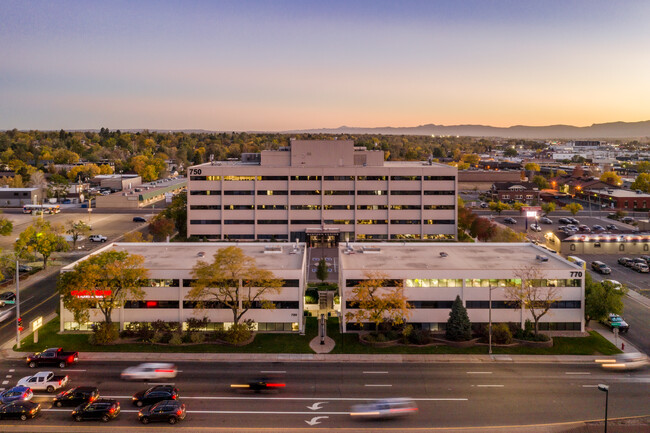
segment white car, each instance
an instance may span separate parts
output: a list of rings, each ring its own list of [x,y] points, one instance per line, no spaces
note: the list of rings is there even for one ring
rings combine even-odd
[[[375,401],[367,404],[354,405],[351,409],[350,416],[354,417],[378,419],[381,418],[390,418],[417,414],[418,410],[417,406],[414,401],[408,398],[393,398]]]
[[[640,369],[650,365],[650,358],[646,354],[638,352],[632,352],[630,353],[623,353],[612,358],[595,360],[596,362],[601,364],[604,369],[615,370],[624,370],[624,371]]]
[[[614,287],[614,289],[619,290],[622,286],[622,284],[618,281],[616,280],[606,279],[602,281],[611,283]]]
[[[530,229],[536,232],[541,232],[542,230],[541,226],[537,224],[531,224],[530,227]]]
[[[66,375],[54,375],[54,373],[50,371],[41,371],[31,376],[27,376],[20,379],[17,384],[19,386],[24,386],[29,387],[33,390],[44,390],[51,393],[60,388],[65,387],[68,382],[69,377]]]
[[[121,378],[124,380],[140,380],[163,379],[175,378],[178,371],[176,366],[171,363],[144,363],[133,367],[126,368],[121,374]]]
[[[88,237],[91,242],[99,242],[103,243],[107,241],[107,237],[100,234],[94,234]]]

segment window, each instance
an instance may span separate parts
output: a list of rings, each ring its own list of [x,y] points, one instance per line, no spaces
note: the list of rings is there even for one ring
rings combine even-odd
[[[218,205],[190,205],[190,209],[193,210],[220,210],[222,206]]]
[[[429,225],[436,224],[453,224],[456,222],[453,220],[424,220],[424,224],[431,224]]]
[[[291,193],[291,195],[320,195],[320,190],[292,190]]]
[[[223,210],[252,210],[254,209],[254,205],[225,205],[224,203],[223,208]]]
[[[625,250],[625,246],[624,244],[620,244],[619,247],[619,251],[623,251]]]
[[[150,309],[154,308],[163,309],[179,309],[179,301],[169,301],[165,300],[161,301],[154,300],[138,301],[131,300],[125,302],[124,307],[126,309]]]
[[[389,206],[385,205],[357,205],[357,210],[387,210]]]
[[[331,219],[329,220],[328,219],[324,220],[325,225],[326,224],[345,224],[343,225],[353,224],[353,221],[344,219],[339,219],[333,220],[335,219]]]
[[[575,251],[576,249],[576,245],[574,244],[570,244],[570,249],[571,251]]]
[[[384,280],[384,286],[382,287],[401,287],[402,285],[402,280],[389,279],[385,279],[387,280]],[[346,282],[346,286],[349,287],[355,287],[361,282],[365,280],[360,279],[347,279]]]
[[[580,309],[581,307],[581,302],[580,300],[577,300],[573,301],[560,301],[554,302],[551,306],[551,308],[556,309]]]
[[[193,219],[195,220],[190,220],[190,224],[193,225],[204,225],[217,224],[221,224],[221,220],[209,220]]]
[[[424,191],[424,195],[455,195],[455,191],[453,190],[427,190],[429,191]]]
[[[295,220],[291,220],[291,224],[310,224],[319,225],[321,224],[321,220],[305,220],[297,219]]]
[[[219,190],[191,190],[190,193],[190,195],[220,195],[221,191]]]
[[[422,177],[418,176],[403,176],[397,175],[399,176],[392,176],[389,178],[393,181],[420,181]]]
[[[190,180],[195,181],[217,181],[221,180],[221,176],[190,176]]]
[[[358,190],[357,193],[357,195],[376,195],[378,196],[383,195],[387,195],[387,191],[385,190]]]
[[[318,205],[291,205],[291,210],[320,210],[322,206]]]
[[[287,224],[287,220],[258,220],[257,223],[261,225],[268,224],[272,224],[270,225],[277,224]]]
[[[581,322],[539,322],[539,331],[547,331],[549,330],[554,331],[581,331]]]
[[[286,210],[288,206],[284,205],[257,205],[257,210]]]
[[[420,224],[420,220],[390,220],[391,224]]]
[[[262,309],[272,307],[276,309],[299,309],[299,301],[267,301],[267,304],[260,301],[254,301],[251,306],[252,309]]]
[[[423,180],[431,181],[440,180],[454,181],[456,177],[452,176],[423,176]]]
[[[254,224],[254,220],[248,220],[230,219],[226,219],[225,221],[224,219],[224,224],[229,225],[241,225]]]
[[[503,199],[507,199],[506,200],[510,198],[509,194],[502,194],[501,198]]]
[[[230,308],[226,305],[216,301],[193,301],[183,300],[183,308],[186,309],[227,309]]]
[[[411,308],[418,309],[449,309],[452,307],[453,301],[407,301]]]
[[[325,190],[324,193],[324,195],[354,195],[354,191],[352,190]]]
[[[291,176],[291,180],[296,181],[319,181],[321,180],[321,176],[308,176],[310,175],[304,176],[299,176],[295,175],[297,176]]]
[[[288,176],[261,176],[261,180],[264,181],[286,181],[288,180]]]
[[[483,300],[479,301],[473,300],[475,301],[466,301],[466,309],[489,309],[489,300]],[[507,301],[492,301],[492,309],[517,309],[518,307],[515,302]]]
[[[248,181],[261,180],[261,176],[224,176],[224,180],[227,181]]]
[[[419,190],[392,190],[390,191],[391,195],[421,195],[421,191]]]
[[[390,206],[391,210],[419,210],[422,208],[418,205],[392,205]]]
[[[366,181],[364,180],[371,181],[383,181],[387,180],[387,176],[359,176],[358,175],[357,180],[362,181]]]
[[[405,279],[405,287],[462,287],[463,279]]]
[[[323,205],[323,209],[326,210],[353,210],[353,205]]]
[[[354,181],[354,176],[324,176],[324,180],[333,181]]]
[[[231,190],[227,191],[224,191],[223,194],[226,195],[236,196],[253,195],[253,191],[251,190]]]
[[[388,222],[388,220],[379,220],[367,219],[363,219],[361,220],[357,220],[357,224],[387,224]]]
[[[287,191],[285,190],[258,190],[257,193],[257,195],[270,195],[268,196],[275,195],[287,195]]]
[[[423,208],[425,210],[453,210],[455,209],[455,205],[424,205]]]
[[[149,279],[149,287],[179,287],[179,280],[177,279]]]

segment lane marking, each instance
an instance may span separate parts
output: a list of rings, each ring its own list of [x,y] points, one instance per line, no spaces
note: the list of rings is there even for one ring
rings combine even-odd
[[[592,373],[588,372],[565,372],[565,374],[570,375],[589,375]]]
[[[378,398],[369,398],[361,397],[357,398],[351,397],[330,397],[332,398],[324,397],[319,398],[313,397],[265,397],[261,396],[257,397],[253,396],[248,397],[228,396],[182,396],[180,400],[193,399],[216,400],[261,400],[270,401],[274,400],[281,401],[320,401],[324,400],[339,401],[376,401]],[[468,401],[468,398],[410,398],[410,400],[417,401]],[[124,396],[106,395],[101,398],[125,399],[132,400],[132,395]],[[49,397],[53,399],[56,395],[48,394],[34,394],[34,397]]]
[[[264,370],[263,370],[259,372],[265,374],[283,374],[287,372],[283,370],[274,371]]]
[[[301,412],[279,411],[211,411],[208,410],[204,411],[187,411],[187,413],[217,414],[254,414],[277,415],[281,414],[284,415],[306,415],[313,416],[315,412]],[[319,415],[349,415],[350,412],[319,412]]]
[[[490,384],[486,385],[477,385],[477,387],[504,387],[504,385],[493,384]]]
[[[2,382],[2,385],[5,385],[9,383],[9,382],[10,381],[6,380]]]
[[[491,374],[494,372],[488,371],[468,371],[467,374]]]
[[[13,372],[11,373],[15,372],[15,369],[10,369],[9,372]]]
[[[66,369],[63,371],[68,372],[85,372],[88,370],[82,369]]]
[[[6,375],[6,378],[12,378],[12,375]]]
[[[4,391],[6,389],[4,388],[0,388],[0,391]]]
[[[363,386],[368,387],[392,387],[392,384],[366,384]]]
[[[363,371],[363,374],[387,374],[390,372],[386,371]]]
[[[598,387],[598,385],[582,385],[582,387],[591,388],[593,387],[594,388]]]

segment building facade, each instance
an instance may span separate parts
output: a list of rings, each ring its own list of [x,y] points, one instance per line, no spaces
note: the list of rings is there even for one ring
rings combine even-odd
[[[490,189],[492,200],[507,203],[521,202],[529,204],[539,203],[540,195],[540,191],[536,184],[529,182],[495,182]]]
[[[241,160],[206,163],[189,168],[187,235],[209,240],[255,240],[304,241],[311,245],[321,242],[336,244],[340,241],[389,240],[452,240],[456,238],[457,216],[456,202],[457,188],[457,171],[455,167],[429,162],[384,162],[384,151],[355,147],[351,140],[292,140],[289,147],[252,154],[243,154]]]
[[[21,207],[27,204],[37,204],[43,202],[44,194],[41,188],[36,187],[24,188],[16,188],[2,187],[0,190],[0,207]]]

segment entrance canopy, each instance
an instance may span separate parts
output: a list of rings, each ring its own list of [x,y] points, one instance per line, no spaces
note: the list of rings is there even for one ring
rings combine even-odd
[[[337,228],[331,228],[322,227],[318,228],[308,228],[305,230],[307,246],[312,247],[337,248],[340,237],[340,230]]]

